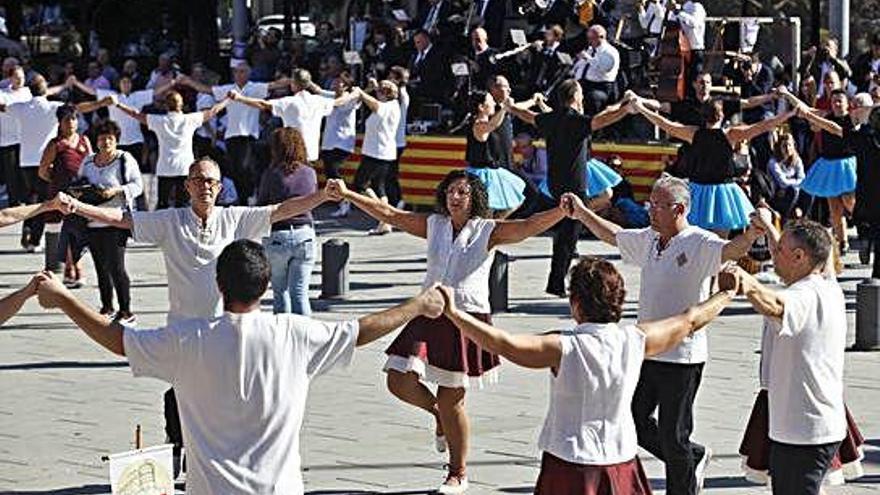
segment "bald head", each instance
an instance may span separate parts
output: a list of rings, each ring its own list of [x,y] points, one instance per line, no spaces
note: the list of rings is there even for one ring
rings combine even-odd
[[[593,25],[588,29],[587,34],[588,41],[591,46],[595,47],[605,41],[607,37],[607,32],[603,26],[599,25]]]

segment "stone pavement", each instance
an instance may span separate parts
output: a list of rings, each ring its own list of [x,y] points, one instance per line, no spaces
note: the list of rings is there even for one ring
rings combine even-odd
[[[132,448],[135,424],[143,425],[146,446],[163,442],[161,396],[167,386],[157,381],[131,378],[125,362],[100,349],[57,313],[45,312],[32,300],[0,330],[0,494],[108,494],[107,468],[100,456]],[[444,457],[433,452],[429,417],[397,402],[384,388],[383,351],[392,338],[360,349],[351,368],[317,379],[312,388],[301,442],[307,493],[316,494],[428,494],[442,481]],[[707,493],[728,494],[770,493],[765,488],[750,484],[740,474],[737,449],[756,389],[761,319],[740,300],[709,328],[711,356],[697,401],[695,438],[711,447],[715,454],[708,472]],[[548,373],[522,369],[508,363],[503,366],[499,385],[469,392],[468,407],[473,426],[469,473],[474,493],[531,493],[538,471],[536,439],[547,405]],[[365,236],[364,221],[355,216],[343,223],[327,220],[320,222],[321,240],[337,236],[352,244],[351,293],[346,300],[312,300],[319,319],[350,318],[394,304],[418,292],[425,266],[425,242],[400,232],[379,238]],[[503,249],[515,258],[510,267],[510,312],[496,316],[495,324],[515,332],[536,332],[570,325],[566,301],[543,294],[551,246],[550,237],[540,237]],[[827,490],[831,494],[880,493],[880,364],[875,353],[847,353],[846,378],[848,403],[868,441],[865,477],[858,482]],[[133,281],[133,306],[142,327],[162,324],[168,304],[162,258],[154,247],[138,245],[129,249],[128,262]],[[41,265],[42,255],[22,253],[17,245],[17,227],[0,230],[0,295],[22,286]],[[849,267],[842,278],[850,312],[849,342],[853,340],[855,284],[868,273],[864,267]],[[628,285],[626,318],[635,316],[639,281],[635,270],[623,268]],[[663,467],[646,452],[641,455],[657,493],[663,493]],[[614,249],[586,239],[579,244],[581,254],[601,254],[620,264]],[[77,294],[96,305],[98,297],[91,261],[87,255],[88,285]],[[312,296],[320,293],[320,265],[312,278]],[[268,293],[263,307],[272,310]]]

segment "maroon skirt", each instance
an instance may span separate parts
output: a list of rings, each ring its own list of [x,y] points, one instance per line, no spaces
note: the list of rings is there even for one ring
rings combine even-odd
[[[497,367],[500,363],[498,356],[485,350],[463,334],[444,314],[436,319],[418,317],[407,324],[398,336],[386,350],[389,358],[385,368],[403,372],[415,372],[427,381],[450,387],[467,387],[468,378],[478,378]],[[473,313],[472,316],[491,325],[491,315]]]
[[[744,465],[749,469],[760,472],[766,472],[769,468],[769,453],[770,449],[768,393],[766,389],[761,389],[757,396],[738,452],[744,457]],[[862,460],[863,456],[861,450],[864,440],[848,408],[845,407],[847,426],[847,434],[833,460],[830,468],[832,471],[840,469],[845,465]]]
[[[638,458],[622,463],[609,465],[585,465],[568,462],[544,451],[542,458],[540,473],[534,490],[535,495],[651,495],[650,483]]]

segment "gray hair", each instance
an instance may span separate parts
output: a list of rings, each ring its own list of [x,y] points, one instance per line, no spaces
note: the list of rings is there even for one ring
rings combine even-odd
[[[819,267],[823,267],[829,259],[833,248],[832,240],[831,236],[826,228],[817,222],[805,219],[799,219],[787,223],[784,228],[784,232],[788,232],[798,247],[802,248],[808,255],[812,262],[812,269]]]
[[[192,162],[188,169],[188,175],[191,175],[193,170],[201,163],[206,163],[212,165],[212,167],[216,169],[218,173],[222,179],[222,173],[221,168],[217,162],[208,156],[205,156],[198,158],[193,162]]]
[[[678,203],[683,205],[685,213],[689,212],[691,199],[689,186],[688,182],[684,180],[665,173],[663,173],[653,185],[652,191],[663,191],[671,197],[673,202]]]
[[[293,71],[293,82],[299,86],[304,88],[309,85],[312,81],[311,75],[308,70],[302,69],[298,69]]]
[[[860,107],[864,107],[869,108],[874,106],[873,99],[869,93],[862,92],[857,94],[851,99],[850,104],[851,106]]]

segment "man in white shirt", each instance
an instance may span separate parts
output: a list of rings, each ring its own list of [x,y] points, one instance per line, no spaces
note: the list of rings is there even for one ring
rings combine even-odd
[[[319,158],[321,125],[322,119],[330,114],[335,106],[342,106],[357,99],[351,92],[335,98],[324,96],[320,87],[313,83],[309,71],[300,69],[294,71],[290,84],[292,95],[278,99],[270,100],[254,97],[235,91],[231,91],[227,94],[236,103],[253,107],[252,111],[259,113],[259,110],[268,111],[274,115],[281,118],[284,127],[291,127],[299,130],[303,137],[309,162],[315,161]]]
[[[847,330],[846,303],[842,290],[834,278],[824,274],[833,246],[831,236],[822,225],[807,219],[787,224],[780,238],[773,228],[766,228],[773,252],[774,268],[787,288],[779,291],[768,289],[740,268],[730,268],[740,281],[742,292],[755,309],[765,317],[765,346],[761,368],[766,371],[768,402],[770,450],[769,463],[774,495],[818,495],[824,477],[841,441],[845,438],[847,425],[843,397],[844,356]]]
[[[39,274],[37,292],[43,307],[59,307],[93,340],[116,355],[127,356],[133,375],[152,377],[168,382],[178,390],[188,454],[187,492],[194,495],[211,494],[303,494],[304,490],[300,468],[299,435],[303,421],[309,385],[314,378],[352,361],[355,348],[385,336],[417,316],[438,317],[444,308],[443,298],[434,287],[396,307],[345,322],[321,322],[297,315],[275,315],[260,311],[260,299],[268,287],[270,268],[263,248],[255,242],[240,239],[227,246],[218,258],[215,281],[223,295],[224,312],[221,316],[188,320],[157,329],[139,330],[110,322],[75,297],[51,276]]]
[[[186,208],[172,208],[150,212],[124,212],[120,209],[95,207],[60,194],[66,212],[75,212],[90,219],[119,228],[131,230],[134,241],[154,243],[163,251],[168,282],[169,312],[167,318],[169,324],[190,318],[212,318],[222,314],[221,294],[212,283],[218,256],[226,245],[237,239],[248,239],[259,241],[269,234],[271,224],[309,211],[328,198],[324,190],[308,196],[290,198],[283,203],[262,207],[216,207],[215,203],[221,188],[220,167],[208,158],[201,158],[191,164],[184,184],[191,199],[191,206]],[[182,442],[179,424],[175,412],[173,391],[166,392],[166,431],[171,442],[179,447]]]
[[[255,143],[260,134],[259,110],[233,100],[227,108],[227,124],[224,140],[226,145],[230,168],[229,173],[238,191],[241,204],[247,204],[247,200],[254,194],[257,178]],[[286,79],[264,83],[250,81],[251,67],[242,61],[233,67],[233,83],[222,85],[208,86],[190,77],[181,77],[179,81],[202,93],[211,94],[216,101],[224,100],[231,92],[250,98],[266,99],[271,91],[284,87],[290,82]]]
[[[641,0],[637,6],[637,11],[639,23],[641,27],[645,32],[644,42],[648,46],[650,55],[653,55],[659,40],[666,14],[665,0]]]
[[[696,75],[703,71],[705,43],[706,20],[707,14],[705,9],[700,0],[688,0],[680,7],[674,2],[672,8],[675,16],[681,24],[682,30],[688,42],[690,48],[691,58],[690,62],[686,70],[686,81],[693,81]],[[692,88],[688,86],[688,94],[692,94]]]
[[[4,112],[0,112],[0,172],[6,185],[10,205],[20,205],[25,203],[25,194],[23,187],[19,162],[21,131],[18,119]],[[30,90],[25,84],[25,76],[23,68],[15,66],[9,70],[9,76],[6,80],[9,84],[0,90],[0,104],[5,105],[29,101],[32,97]]]
[[[645,229],[625,229],[598,216],[573,195],[575,217],[585,225],[600,239],[619,248],[624,262],[640,267],[640,285],[638,319],[642,322],[670,317],[707,298],[710,292],[712,277],[718,273],[724,261],[736,260],[743,256],[762,231],[753,225],[742,235],[729,242],[721,239],[713,233],[688,224],[687,219],[690,203],[690,195],[687,182],[666,175],[656,182],[651,193],[649,214],[652,227]],[[707,339],[704,333],[697,333],[669,351],[645,360],[633,401],[633,414],[641,446],[666,464],[666,489],[668,494],[693,495],[700,491],[705,467],[711,454],[706,447],[689,441],[693,425],[692,409],[704,365],[708,357]],[[659,409],[659,423],[653,416],[655,409]]]
[[[172,207],[178,208],[185,205],[186,201],[184,190],[189,191],[185,186],[187,170],[194,161],[193,148],[193,135],[205,122],[213,118],[228,105],[229,99],[223,99],[208,110],[189,113],[183,113],[183,99],[179,92],[173,90],[166,93],[164,100],[168,113],[162,115],[146,114],[117,100],[116,106],[133,119],[145,125],[156,134],[159,150],[156,171],[158,178],[158,195],[157,210]]]
[[[581,52],[578,56],[579,60],[574,70],[581,69],[574,76],[581,83],[584,94],[585,111],[591,115],[595,115],[605,109],[609,103],[617,100],[617,86],[616,82],[620,65],[620,58],[618,50],[607,41],[607,33],[604,27],[598,24],[590,27],[587,32],[589,47]]]

